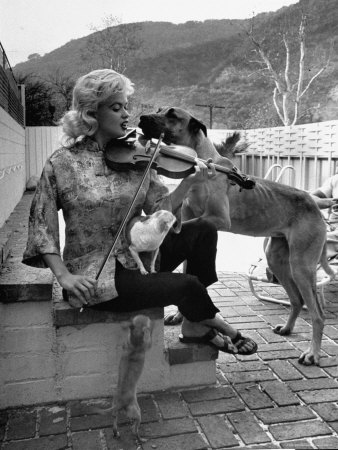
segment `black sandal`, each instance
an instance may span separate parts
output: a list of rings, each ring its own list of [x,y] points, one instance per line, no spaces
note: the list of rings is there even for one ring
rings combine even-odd
[[[185,343],[203,344],[208,345],[220,351],[232,354],[238,354],[237,347],[229,338],[229,342],[226,341],[226,336],[219,333],[214,329],[212,329],[202,336],[188,337],[190,336],[184,336],[180,333],[179,338],[180,342]],[[217,335],[222,337],[224,343],[221,347],[211,342]]]
[[[247,337],[243,337],[239,331],[238,330],[236,337],[232,339],[232,343],[235,345],[238,350],[238,354],[243,355],[250,355],[257,352],[258,347],[256,342],[251,339],[252,338]],[[253,343],[254,345],[252,349],[250,350],[244,350],[243,347],[248,343]]]

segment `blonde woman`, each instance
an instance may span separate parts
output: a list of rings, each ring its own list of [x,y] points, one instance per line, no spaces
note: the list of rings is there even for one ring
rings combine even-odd
[[[169,232],[160,249],[159,272],[144,276],[139,272],[123,235],[119,239],[114,250],[97,282],[95,277],[141,180],[143,172],[138,170],[114,171],[105,164],[105,146],[112,139],[122,137],[127,133],[129,115],[128,100],[134,89],[130,79],[112,70],[104,69],[91,72],[79,78],[74,88],[72,110],[65,114],[62,121],[66,144],[52,154],[45,164],[32,204],[29,225],[29,235],[23,263],[37,267],[49,267],[62,287],[65,299],[75,308],[87,307],[115,311],[131,311],[154,307],[162,307],[173,304],[178,306],[184,317],[181,340],[188,342],[203,342],[225,352],[247,354],[255,352],[258,346],[251,339],[242,337],[238,331],[224,321],[208,294],[207,287],[217,280],[215,266],[217,231],[213,225],[201,219],[184,223],[179,234]],[[138,216],[143,212],[150,214],[160,209],[165,209],[174,213],[180,223],[180,210],[183,199],[193,182],[204,183],[212,174],[203,163],[198,163],[194,174],[187,176],[171,194],[152,168],[149,172],[137,199],[133,213]],[[61,208],[66,225],[64,250],[61,256],[57,215]],[[171,273],[183,260],[187,260],[187,273]]]

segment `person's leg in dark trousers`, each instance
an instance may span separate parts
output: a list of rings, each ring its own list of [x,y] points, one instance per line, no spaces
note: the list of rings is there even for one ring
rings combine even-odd
[[[160,267],[160,271],[174,271],[182,262],[187,261],[186,268],[186,273],[197,276],[200,282],[206,287],[217,281],[216,264],[217,240],[218,236],[216,227],[209,222],[203,219],[193,219],[182,224],[181,232],[177,234],[173,232],[168,233],[160,248],[161,260]]]
[[[171,232],[167,235],[160,249],[161,258],[160,271],[173,270],[183,262],[186,261],[185,268],[185,273],[197,276],[201,283],[206,287],[217,281],[216,265],[215,265],[217,246],[217,228],[212,224],[202,219],[194,219],[183,223],[179,234]],[[165,315],[165,323],[169,325],[180,323],[182,318],[178,313],[170,312]],[[179,306],[177,307],[184,317],[184,315]]]
[[[207,342],[223,351],[235,352],[235,347],[226,336],[233,338],[237,335],[237,330],[225,322],[209,296],[206,287],[193,275],[179,273],[165,272],[143,275],[137,270],[130,270],[125,268],[117,261],[116,274],[116,287],[120,297],[89,307],[99,310],[105,310],[117,312],[136,312],[143,309],[155,307],[162,307],[172,304],[177,305],[182,312],[184,319],[182,325],[182,339],[197,339],[204,342],[207,336]]]
[[[110,301],[95,306],[94,309],[102,309],[114,311],[135,311],[142,309],[159,306],[177,305],[184,317],[182,325],[182,336],[192,338],[209,335],[210,329],[216,329],[222,334],[214,333],[210,342],[226,352],[235,345],[228,342],[226,336],[243,343],[241,348],[250,354],[256,345],[252,340],[243,339],[236,329],[225,322],[209,296],[206,287],[217,280],[215,265],[217,238],[217,231],[212,225],[202,220],[185,223],[182,229],[182,235],[170,235],[161,249],[162,255],[161,272],[155,274],[141,275],[139,271],[126,269],[117,262],[115,281],[119,297]],[[190,274],[172,273],[175,268],[185,260],[188,261]]]
[[[155,307],[164,307],[173,304],[177,305],[183,315],[191,321],[196,322],[213,318],[219,310],[213,303],[204,285],[200,282],[196,276],[181,273],[161,272],[153,274],[143,275],[137,270],[129,270],[124,268],[118,263],[116,271],[116,288],[120,297],[109,302],[115,311],[130,311]],[[104,302],[102,306],[104,309]]]
[[[206,287],[217,280],[215,265],[217,238],[217,231],[215,227],[202,220],[193,220],[183,224],[181,234],[170,233],[161,247],[161,262],[160,273],[143,275],[137,270],[131,270],[125,269],[117,262],[115,281],[119,297],[92,307],[96,309],[119,311],[130,311],[155,307],[163,307],[173,304],[177,306],[182,313],[188,320],[196,322],[214,317],[219,310],[215,307],[207,292]],[[188,261],[189,274],[176,273],[170,273],[185,260]]]

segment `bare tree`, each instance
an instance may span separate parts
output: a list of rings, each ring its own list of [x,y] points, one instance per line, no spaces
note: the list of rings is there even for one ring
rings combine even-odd
[[[101,27],[90,27],[95,32],[88,37],[87,44],[82,53],[82,59],[93,69],[96,67],[113,69],[122,74],[126,69],[128,59],[134,55],[140,48],[142,44],[140,37],[141,25],[136,23],[127,24],[123,24],[119,18],[115,16],[109,15],[102,19],[102,23]]]
[[[298,62],[292,56],[292,51],[287,31],[282,32],[282,40],[285,52],[285,60],[284,71],[280,70],[269,55],[267,48],[264,48],[264,40],[259,40],[255,37],[254,24],[254,19],[252,19],[250,28],[244,30],[254,47],[255,52],[259,58],[254,62],[259,64],[261,73],[266,77],[273,81],[274,85],[273,94],[273,103],[279,117],[284,125],[295,125],[300,116],[299,112],[301,101],[308,92],[314,82],[327,68],[329,64],[333,46],[332,41],[330,50],[326,59],[310,78],[306,79],[305,74],[313,72],[310,68],[305,68],[306,46],[307,20],[306,14],[302,13],[297,37],[299,49],[298,50]]]

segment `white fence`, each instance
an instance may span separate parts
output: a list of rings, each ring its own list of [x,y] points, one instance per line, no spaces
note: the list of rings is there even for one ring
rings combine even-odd
[[[313,189],[321,184],[323,180],[335,172],[338,167],[338,120],[311,124],[299,125],[291,127],[282,127],[247,130],[239,130],[243,140],[250,144],[247,152],[236,156],[234,163],[245,173],[263,177],[272,165],[278,164],[282,167],[290,165],[296,170],[285,172],[280,181],[302,189]],[[40,175],[44,163],[48,156],[59,147],[62,134],[60,127],[26,127],[26,153],[27,157],[26,164],[27,180],[33,175]],[[215,142],[220,142],[233,132],[229,130],[208,130],[209,137]],[[277,175],[277,171],[272,171],[270,178],[274,179]]]
[[[26,127],[26,180],[28,181],[31,176],[40,176],[41,173],[46,160],[53,152],[61,146],[60,142],[62,135],[62,131],[61,127]]]
[[[295,170],[285,172],[280,181],[302,189],[310,190],[320,185],[324,179],[336,172],[338,164],[338,120],[294,126],[245,130],[236,130],[241,133],[242,139],[250,145],[247,152],[236,156],[234,162],[244,173],[263,177],[272,165],[278,164],[282,167],[291,165]],[[222,142],[232,131],[218,130],[210,130],[209,135],[214,142]],[[276,170],[271,173],[272,180],[276,177]]]

